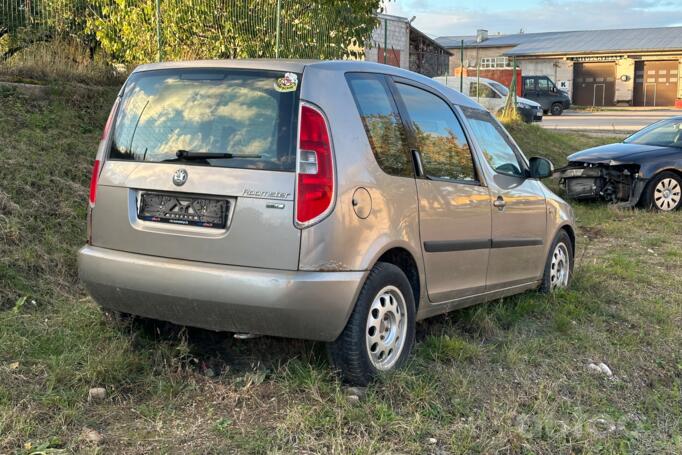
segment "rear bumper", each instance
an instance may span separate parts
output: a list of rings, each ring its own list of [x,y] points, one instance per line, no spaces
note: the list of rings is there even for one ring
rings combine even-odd
[[[105,308],[141,316],[168,321],[178,324],[220,331],[245,332],[267,335],[326,341],[335,340],[344,328],[367,272],[306,272],[263,269],[219,265],[147,256],[87,246],[78,251],[79,275],[85,286],[96,302]]]

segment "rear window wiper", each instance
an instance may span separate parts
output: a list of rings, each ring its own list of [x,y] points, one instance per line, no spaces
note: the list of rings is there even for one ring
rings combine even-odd
[[[244,155],[228,153],[201,153],[193,152],[185,150],[178,150],[176,153],[176,158],[162,160],[166,162],[169,161],[189,161],[196,160],[221,159],[246,158],[252,158],[256,159],[261,157],[261,155]]]

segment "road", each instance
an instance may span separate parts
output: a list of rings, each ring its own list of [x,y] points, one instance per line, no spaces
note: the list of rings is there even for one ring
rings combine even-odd
[[[610,132],[617,133],[629,133],[634,132],[654,122],[674,116],[682,116],[682,109],[674,109],[646,110],[640,109],[609,110],[593,112],[583,111],[567,111],[561,116],[546,115],[540,125],[548,129],[567,130],[574,130],[606,133]]]

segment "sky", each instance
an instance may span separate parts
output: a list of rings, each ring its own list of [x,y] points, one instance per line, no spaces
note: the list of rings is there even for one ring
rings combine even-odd
[[[395,0],[385,2],[386,13],[410,18],[416,16],[413,26],[432,37],[447,35],[474,35],[478,28],[487,29],[491,35],[498,33],[506,34],[518,33],[522,28],[526,33],[552,31],[677,26],[682,26],[682,0],[481,0]]]

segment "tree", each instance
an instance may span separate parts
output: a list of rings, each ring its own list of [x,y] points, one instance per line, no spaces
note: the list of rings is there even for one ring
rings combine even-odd
[[[225,58],[244,58],[275,57],[276,42],[277,0],[160,0],[163,53],[166,59]],[[378,23],[376,13],[380,8],[381,0],[309,1],[282,0],[279,56],[285,58],[342,58],[349,54],[348,46],[355,41],[364,43]],[[156,32],[155,0],[91,0],[93,13],[88,19],[87,30],[95,35],[101,46],[117,61],[125,63],[136,63],[154,60],[158,50]]]

